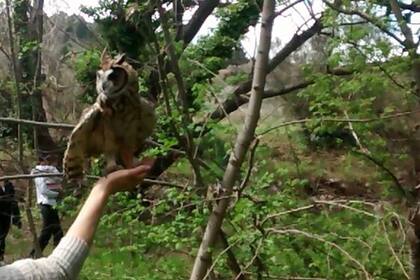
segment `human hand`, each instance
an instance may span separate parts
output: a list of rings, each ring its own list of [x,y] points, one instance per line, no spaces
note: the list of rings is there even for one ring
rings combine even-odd
[[[139,166],[129,169],[125,169],[116,171],[109,174],[105,177],[101,178],[97,183],[100,187],[105,189],[109,194],[113,194],[119,192],[128,191],[133,190],[134,187],[142,181],[152,167],[155,160],[146,159],[141,162]]]

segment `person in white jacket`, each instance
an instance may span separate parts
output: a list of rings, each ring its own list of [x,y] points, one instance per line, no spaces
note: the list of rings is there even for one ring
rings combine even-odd
[[[41,232],[38,241],[42,252],[53,235],[54,246],[57,246],[63,236],[63,231],[61,227],[60,221],[57,209],[55,207],[57,203],[57,198],[62,188],[61,182],[63,178],[59,177],[38,177],[34,179],[36,189],[37,203],[39,206],[43,223]],[[52,158],[49,156],[40,156],[37,165],[32,169],[31,174],[44,173],[54,174],[55,173],[59,173],[58,169],[52,165]],[[33,249],[29,255],[34,258],[35,249]]]

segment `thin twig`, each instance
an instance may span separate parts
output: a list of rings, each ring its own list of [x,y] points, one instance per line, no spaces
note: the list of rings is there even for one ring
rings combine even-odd
[[[308,277],[290,276],[282,276],[266,275],[265,278],[266,279],[284,280],[329,280],[326,278],[312,277]],[[254,275],[257,273],[247,272],[245,274],[250,275]]]
[[[312,121],[329,122],[343,122],[364,123],[373,122],[381,120],[396,118],[404,117],[415,113],[420,112],[420,109],[415,111],[403,112],[390,115],[387,115],[375,118],[362,118],[358,119],[336,118],[322,118],[316,119],[308,118],[297,120],[286,122],[280,124],[270,128],[258,134],[258,136],[260,136],[268,133],[279,128],[291,125],[301,124]]]
[[[313,204],[309,205],[308,205],[301,207],[288,210],[273,214],[269,215],[262,220],[261,222],[261,226],[262,226],[270,219],[275,218],[281,216],[288,215],[286,214],[294,213],[310,209],[315,207],[315,205]]]
[[[5,49],[3,48],[1,42],[0,44],[0,52],[2,52],[5,56],[9,62],[11,62],[11,58]]]
[[[297,4],[304,1],[305,0],[295,0],[297,1],[293,2],[277,12],[275,12],[274,16],[276,17],[282,15],[284,12],[293,7]]]
[[[203,280],[206,280],[210,275],[214,268],[217,263],[217,262],[223,255],[224,254],[228,251],[241,240],[239,239],[232,243],[228,246],[222,251],[218,254],[209,268],[206,274],[203,278]]]
[[[255,152],[258,146],[259,142],[259,138],[255,138],[253,143],[250,149],[250,153],[248,163],[248,169],[246,174],[238,189],[238,199],[239,199],[242,192],[248,183],[249,180],[251,175],[254,164]]]
[[[323,0],[323,1],[326,5],[332,9],[344,14],[349,15],[356,15],[371,23],[383,32],[394,39],[400,44],[403,46],[405,45],[404,41],[402,40],[396,35],[388,30],[375,18],[373,18],[369,15],[363,12],[355,10],[346,10],[339,7],[335,4],[328,2],[330,1]]]
[[[347,251],[337,244],[333,242],[327,240],[320,236],[319,235],[303,231],[296,229],[282,229],[271,228],[267,229],[268,234],[269,233],[286,234],[291,234],[302,235],[311,239],[314,239],[320,241],[333,247],[340,251],[343,255],[347,257],[354,263],[359,267],[365,276],[365,279],[373,279],[362,263],[361,263],[356,259],[349,253]]]
[[[239,280],[240,278],[245,272],[254,262],[257,257],[258,257],[259,251],[261,249],[264,239],[265,238],[261,238],[255,250],[255,252],[253,256],[249,262],[248,263],[235,278],[235,280]]]
[[[321,204],[325,204],[335,206],[353,211],[359,213],[363,214],[370,217],[379,219],[380,217],[376,215],[366,211],[359,209],[343,204],[338,203],[334,201],[322,200],[314,200],[314,203]]]
[[[396,261],[400,267],[403,273],[406,277],[408,279],[410,279],[410,277],[407,272],[404,266],[399,258],[396,253],[389,238],[385,224],[382,220],[381,223],[384,233],[385,238],[387,242],[389,248]]]

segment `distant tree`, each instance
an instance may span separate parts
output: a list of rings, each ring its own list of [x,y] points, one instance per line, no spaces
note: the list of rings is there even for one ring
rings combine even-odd
[[[42,72],[42,57],[41,57],[43,33],[44,1],[40,0],[29,1],[27,0],[16,0],[11,2],[13,9],[13,23],[16,42],[16,48],[18,52],[18,58],[17,69],[19,82],[21,83],[22,99],[22,117],[26,119],[32,119],[38,121],[46,121],[46,114],[43,106],[42,91],[41,87],[46,77]],[[33,129],[34,135],[28,139],[33,139],[35,146],[40,149],[46,151],[54,150],[56,146],[48,130],[35,128]]]

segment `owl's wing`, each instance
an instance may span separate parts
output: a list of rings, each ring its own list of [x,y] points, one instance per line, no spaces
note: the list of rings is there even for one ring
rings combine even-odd
[[[102,117],[100,108],[95,104],[87,109],[74,129],[70,135],[66,151],[65,151],[63,163],[63,168],[65,177],[70,180],[78,179],[82,179],[84,172],[84,165],[86,158],[90,156],[88,152],[89,144],[93,132],[98,125]]]

